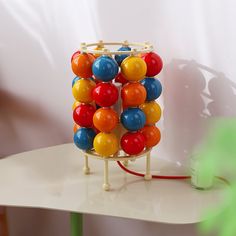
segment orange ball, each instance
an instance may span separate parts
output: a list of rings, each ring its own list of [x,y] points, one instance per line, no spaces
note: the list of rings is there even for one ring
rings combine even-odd
[[[82,78],[89,78],[93,75],[92,70],[92,65],[95,59],[95,57],[93,55],[85,53],[81,53],[83,54],[80,54],[76,57],[73,59],[71,64],[73,72],[78,76]]]
[[[77,124],[74,124],[73,129],[74,133],[81,127]]]
[[[102,132],[111,132],[117,125],[119,120],[118,115],[113,109],[109,108],[99,108],[94,114],[93,119],[93,123],[96,128]]]
[[[155,126],[146,126],[144,127],[139,131],[144,135],[145,139],[145,144],[146,148],[150,148],[156,145],[160,142],[161,136],[160,130]]]
[[[135,107],[140,105],[144,103],[146,99],[146,90],[144,86],[142,84],[138,83],[129,83],[125,85],[124,86],[121,91],[121,97],[123,101],[123,106],[128,107]]]

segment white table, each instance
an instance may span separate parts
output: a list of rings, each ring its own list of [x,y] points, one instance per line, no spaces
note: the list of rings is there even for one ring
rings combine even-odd
[[[45,208],[84,213],[113,216],[156,222],[179,224],[195,223],[200,221],[200,217],[204,209],[219,202],[224,184],[218,181],[216,185],[212,190],[204,191],[200,191],[191,187],[189,181],[181,180],[172,181],[170,180],[158,180],[146,181],[142,178],[130,175],[122,171],[115,161],[110,163],[110,181],[112,188],[110,192],[105,192],[101,187],[103,179],[103,161],[93,159],[89,159],[91,171],[91,175],[84,175],[82,170],[84,161],[83,156],[77,148],[72,144],[65,144],[57,146],[26,152],[11,156],[5,159],[0,160],[0,205],[24,207],[32,207]],[[166,174],[182,174],[182,170],[177,168],[174,164],[151,156],[153,170],[159,170],[153,173]],[[129,167],[138,171],[144,170],[145,158],[141,158],[135,162],[130,164]]]

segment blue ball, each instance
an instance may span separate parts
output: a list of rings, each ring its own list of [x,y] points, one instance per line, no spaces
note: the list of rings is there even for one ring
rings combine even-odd
[[[72,89],[74,85],[78,80],[82,79],[80,77],[76,76],[72,81]],[[94,78],[92,77],[88,79],[95,81],[94,80]]]
[[[144,127],[146,120],[145,114],[144,113],[141,109],[137,108],[129,108],[125,110],[124,110],[121,115],[121,122],[126,129],[130,131],[136,131]]]
[[[72,87],[73,87],[76,81],[81,80],[79,79],[81,78],[76,76],[72,81]]]
[[[120,64],[121,66],[122,61],[127,57],[130,55],[127,54],[123,54],[125,55],[115,55],[115,59],[119,66]],[[127,46],[122,46],[122,47],[117,50],[119,51],[131,51],[131,48]]]
[[[152,78],[146,77],[145,79],[141,81],[141,83],[145,88],[147,93],[146,100],[147,101],[151,101],[156,99],[161,95],[162,91],[162,86],[159,80],[158,80],[154,78]]]
[[[119,67],[116,61],[112,58],[108,56],[104,55],[99,57],[93,62],[92,69],[94,75],[96,78],[105,82],[112,81],[110,80],[114,79],[118,72],[119,68]]]
[[[74,137],[74,142],[76,146],[80,149],[85,150],[91,150],[93,147],[93,141],[96,135],[95,131],[91,128],[80,128],[75,132]]]

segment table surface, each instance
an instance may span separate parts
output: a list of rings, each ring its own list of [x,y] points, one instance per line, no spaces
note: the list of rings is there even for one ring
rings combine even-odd
[[[208,207],[218,204],[222,196],[225,185],[218,180],[213,189],[205,191],[197,190],[191,187],[190,182],[185,180],[157,180],[145,181],[143,178],[134,176],[124,172],[120,169],[116,162],[109,162],[111,191],[107,192],[103,191],[102,187],[103,177],[103,161],[90,158],[89,163],[91,171],[91,175],[84,175],[82,170],[84,161],[83,155],[72,143],[55,146],[22,153],[10,156],[0,161],[0,205],[26,207],[36,207],[78,212],[83,213],[113,216],[156,222],[179,224],[195,223],[199,222],[203,211]],[[174,163],[153,157],[151,157],[152,165],[152,173],[159,174],[179,174],[184,173],[182,169],[177,167]],[[129,168],[138,171],[145,171],[145,158],[141,158],[129,164]]]

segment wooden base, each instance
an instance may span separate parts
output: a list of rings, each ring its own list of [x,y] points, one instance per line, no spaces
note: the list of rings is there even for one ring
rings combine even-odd
[[[128,164],[129,160],[132,161],[142,156],[146,156],[146,169],[144,179],[147,180],[147,181],[152,179],[152,177],[150,169],[151,163],[150,165],[151,160],[150,155],[151,150],[147,150],[136,156],[125,156],[105,157],[101,157],[94,153],[90,151],[91,152],[86,152],[84,155],[85,159],[84,164],[83,171],[86,175],[90,174],[90,170],[88,162],[88,157],[90,156],[104,161],[104,170],[103,183],[102,187],[104,191],[108,191],[110,190],[109,175],[109,161],[123,161],[123,163],[126,167]]]

